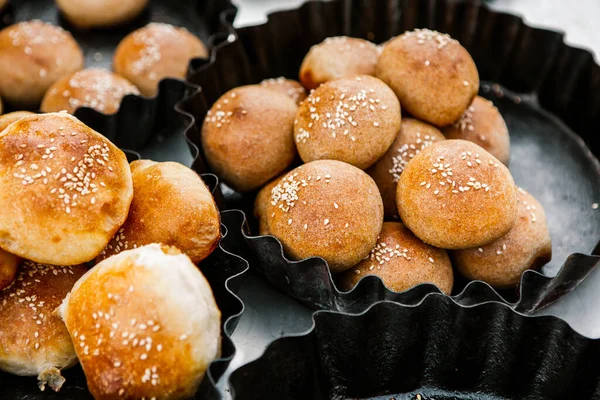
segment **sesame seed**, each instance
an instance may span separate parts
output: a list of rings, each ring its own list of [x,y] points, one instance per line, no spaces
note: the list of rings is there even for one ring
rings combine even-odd
[[[599,208],[599,204],[597,203],[593,203],[591,207],[595,210]]]
[[[327,225],[329,223],[329,219],[326,218],[324,221],[324,225]]]
[[[149,356],[145,353],[144,353],[140,356],[140,360],[146,360],[148,357]]]
[[[187,339],[188,337],[188,335],[187,334],[183,334],[179,337],[180,341],[181,339],[182,341]]]
[[[120,361],[116,361],[113,365],[117,368],[121,366],[121,362]]]
[[[432,263],[434,263],[434,259],[431,257],[429,257],[428,260]]]

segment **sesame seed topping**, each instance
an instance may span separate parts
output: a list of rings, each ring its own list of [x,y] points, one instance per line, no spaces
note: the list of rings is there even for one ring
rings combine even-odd
[[[599,208],[599,204],[597,203],[593,203],[591,207],[595,210]]]

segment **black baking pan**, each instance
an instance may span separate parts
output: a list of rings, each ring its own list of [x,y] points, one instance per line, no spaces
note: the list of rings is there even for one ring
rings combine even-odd
[[[226,91],[238,86],[256,83],[266,78],[283,76],[297,80],[300,63],[310,47],[330,36],[344,35],[365,38],[380,43],[407,30],[425,27],[448,33],[461,42],[473,56],[482,80],[480,94],[491,99],[505,118],[511,135],[511,171],[517,184],[533,194],[545,207],[553,243],[553,260],[539,271],[528,271],[523,274],[519,287],[514,290],[496,291],[483,282],[464,282],[457,278],[453,294],[455,299],[466,305],[500,298],[522,313],[532,313],[548,305],[574,289],[600,262],[600,211],[593,206],[600,201],[600,141],[597,131],[600,121],[600,67],[589,52],[565,45],[562,34],[528,26],[519,17],[494,11],[477,1],[417,0],[335,0],[327,2],[311,1],[299,8],[270,14],[266,23],[236,30],[230,25],[229,34],[217,35],[216,56],[210,60],[194,60],[188,80],[202,87],[203,102],[196,102],[192,111],[200,128],[208,108]],[[226,189],[228,207],[243,209],[249,217],[248,224],[240,220],[247,245],[246,257],[272,284],[312,308],[357,312],[376,301],[386,299],[411,304],[431,292],[440,292],[432,284],[421,285],[401,294],[388,291],[378,278],[366,276],[353,291],[344,294],[337,290],[325,262],[320,257],[297,261],[287,260],[279,240],[270,236],[251,236],[256,222],[251,216],[254,194],[242,194]],[[200,144],[200,135],[190,137],[195,143]]]
[[[490,303],[469,307],[459,305],[446,295],[430,294],[417,306],[408,306],[386,301],[377,303],[361,314],[345,314],[322,310],[315,314],[313,327],[306,333],[279,339],[270,344],[260,358],[235,370],[229,378],[234,400],[282,399],[291,400],[299,399],[448,400],[501,400],[508,399],[541,400],[600,399],[600,341],[583,337],[558,318],[522,316],[501,303]]]

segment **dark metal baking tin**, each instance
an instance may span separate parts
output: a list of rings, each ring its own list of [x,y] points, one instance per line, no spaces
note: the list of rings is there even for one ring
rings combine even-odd
[[[313,326],[307,333],[279,339],[270,344],[260,358],[235,370],[229,379],[234,400],[273,399],[339,399],[416,400],[418,393],[423,400],[487,400],[516,399],[539,400],[600,399],[600,341],[583,337],[558,318],[522,316],[506,305],[494,302],[470,307],[461,306],[448,297],[431,293],[416,306],[408,306],[390,302],[378,302],[361,314],[348,314],[326,311],[315,312]]]
[[[213,194],[220,208],[224,208],[218,178],[214,175],[206,173],[197,148],[186,136],[196,133],[194,119],[182,109],[186,103],[194,103],[200,90],[198,86],[176,79],[165,79],[160,82],[158,94],[152,98],[130,95],[124,98],[118,111],[108,116],[89,108],[80,108],[74,113],[81,121],[104,135],[125,151],[129,161],[145,158],[161,161],[176,161],[188,165],[198,172]],[[222,315],[222,342],[220,358],[211,363],[196,396],[200,399],[220,399],[221,395],[216,387],[217,382],[227,368],[235,353],[235,348],[230,338],[243,311],[243,303],[236,295],[240,282],[239,278],[248,268],[248,262],[233,252],[237,245],[226,222],[240,211],[221,211],[222,238],[219,245],[211,255],[200,263],[199,267],[209,282]],[[207,0],[187,1],[153,1],[144,15],[133,23],[113,31],[72,32],[86,53],[86,66],[100,66],[109,67],[114,49],[119,40],[130,31],[151,21],[167,22],[187,28],[198,35],[209,46],[211,42],[209,36],[219,31],[221,11],[233,8],[229,0]],[[77,366],[62,372],[67,380],[60,392],[40,392],[35,377],[19,377],[0,372],[0,399],[91,399],[82,370]],[[15,1],[0,13],[4,24],[36,18],[62,25],[69,29],[60,18],[52,1]],[[103,60],[98,63],[92,57],[100,51]]]
[[[519,17],[494,11],[477,2],[459,1],[335,0],[328,2],[311,1],[296,9],[270,14],[265,24],[235,30],[231,24],[233,14],[224,13],[224,22],[230,21],[229,33],[216,35],[215,56],[210,60],[194,60],[188,80],[201,86],[203,101],[196,102],[190,111],[196,118],[197,127],[201,127],[207,110],[226,91],[238,86],[256,83],[266,78],[281,76],[296,79],[301,61],[311,46],[331,36],[346,35],[382,42],[406,30],[425,27],[448,33],[457,39],[469,50],[476,62],[482,79],[481,94],[492,98],[502,113],[511,133],[511,170],[517,183],[534,195],[545,207],[553,240],[553,261],[542,269],[543,273],[526,271],[517,290],[497,291],[480,281],[465,283],[457,273],[454,299],[462,304],[473,304],[490,300],[504,301],[520,312],[532,313],[550,304],[575,288],[600,262],[600,212],[591,208],[600,198],[600,140],[596,130],[600,123],[600,69],[589,52],[565,45],[561,33],[529,27]],[[270,236],[252,236],[248,227],[257,225],[253,217],[248,222],[238,221],[247,245],[244,255],[272,284],[311,308],[358,312],[376,301],[385,299],[410,304],[420,301],[426,294],[440,291],[431,284],[420,285],[403,293],[394,293],[386,289],[378,277],[364,277],[354,290],[344,293],[337,290],[325,262],[319,258],[296,261],[288,260],[278,239]],[[241,209],[251,216],[254,194],[242,194],[227,190],[226,197],[228,207]],[[199,146],[200,136],[190,135],[191,139]],[[485,82],[498,82],[501,86]]]

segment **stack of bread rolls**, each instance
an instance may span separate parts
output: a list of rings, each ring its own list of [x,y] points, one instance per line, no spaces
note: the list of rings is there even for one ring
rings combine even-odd
[[[351,290],[364,275],[377,275],[393,291],[402,291],[421,283],[433,283],[446,293],[452,292],[455,269],[470,279],[479,279],[499,288],[516,286],[524,270],[541,266],[551,258],[551,244],[543,208],[532,196],[516,186],[508,168],[510,141],[507,127],[497,108],[489,101],[478,96],[479,77],[476,65],[466,49],[448,35],[425,29],[419,29],[402,34],[379,46],[362,39],[345,37],[329,38],[311,48],[300,67],[298,83],[281,77],[226,92],[213,106],[205,117],[201,141],[209,164],[235,191],[257,193],[254,210],[261,235],[273,235],[281,242],[288,257],[296,260],[315,256],[324,258],[341,290]]]

